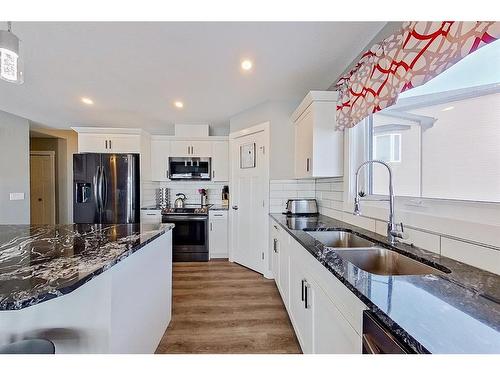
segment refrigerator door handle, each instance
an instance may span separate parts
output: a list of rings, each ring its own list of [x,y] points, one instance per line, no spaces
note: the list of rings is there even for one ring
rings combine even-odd
[[[96,207],[98,212],[102,211],[101,210],[100,197],[100,166],[98,166],[95,174],[93,178],[93,190]]]

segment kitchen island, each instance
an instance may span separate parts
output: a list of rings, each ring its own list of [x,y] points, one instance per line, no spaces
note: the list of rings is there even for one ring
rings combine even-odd
[[[27,338],[44,338],[54,342],[57,353],[153,353],[169,323],[171,315],[172,261],[172,224],[76,224],[49,226],[11,225],[0,225],[0,345]]]

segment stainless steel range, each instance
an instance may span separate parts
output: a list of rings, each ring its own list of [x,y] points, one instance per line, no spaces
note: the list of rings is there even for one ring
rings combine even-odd
[[[210,206],[191,205],[187,205],[182,208],[167,208],[162,211],[162,223],[174,223],[175,227],[173,230],[173,262],[205,261],[209,261],[208,244],[208,210]]]

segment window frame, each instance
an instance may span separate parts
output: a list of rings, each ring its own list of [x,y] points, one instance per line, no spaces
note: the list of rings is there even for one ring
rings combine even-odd
[[[372,139],[382,137],[389,137],[390,156],[390,160],[384,160],[377,157],[377,159],[382,160],[388,163],[401,163],[402,161],[401,153],[402,149],[401,145],[402,143],[402,133],[384,133],[386,134],[373,135]],[[395,138],[399,138],[398,149],[399,158],[397,161],[394,157],[395,152]],[[376,147],[377,142],[372,142],[372,155],[374,159],[377,152],[377,145]],[[373,127],[372,130],[373,132]]]
[[[496,208],[500,209],[500,202],[480,200],[470,200],[462,199],[426,197],[421,194],[420,196],[404,195],[397,195],[398,200],[404,200],[405,205],[417,207],[427,207],[433,202],[447,204],[453,204],[455,201],[458,205],[469,204],[486,205],[489,209]],[[360,139],[354,145],[352,136],[348,142],[348,146],[350,149],[364,143],[367,147],[363,150],[364,157],[364,161],[373,159],[375,152],[373,138],[373,114],[370,114],[362,123],[355,125],[366,128],[362,137],[363,142],[359,143]],[[365,185],[360,184],[361,188],[368,193],[366,198],[376,201],[382,199],[388,195],[384,194],[373,194],[373,166],[371,163],[367,168]],[[420,165],[420,192],[422,192],[422,162]],[[420,141],[420,158],[422,161],[422,153],[423,145]],[[401,147],[402,143],[400,138],[400,158],[401,156]],[[358,164],[362,161],[357,160]]]

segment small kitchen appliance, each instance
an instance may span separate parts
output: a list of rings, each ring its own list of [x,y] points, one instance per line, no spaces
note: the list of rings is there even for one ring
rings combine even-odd
[[[177,197],[174,203],[174,207],[177,208],[184,208],[185,204],[185,200],[187,199],[185,194],[181,193],[177,193],[176,195]]]
[[[317,203],[316,199],[289,199],[286,204],[286,210],[285,214],[288,215],[318,215],[318,210]]]

